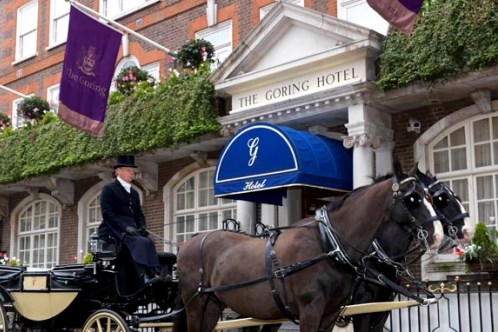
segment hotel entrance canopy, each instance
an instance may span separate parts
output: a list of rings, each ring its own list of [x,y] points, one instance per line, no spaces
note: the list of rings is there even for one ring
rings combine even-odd
[[[241,128],[227,143],[222,151],[216,167],[214,178],[214,186],[215,196],[233,199],[280,205],[288,187],[299,186],[310,187],[335,191],[352,191],[352,151],[344,148],[341,142],[327,137],[272,124],[265,122],[257,122]]]

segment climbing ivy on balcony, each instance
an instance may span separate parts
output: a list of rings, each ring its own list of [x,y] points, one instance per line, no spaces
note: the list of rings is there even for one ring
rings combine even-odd
[[[121,154],[146,152],[169,147],[173,147],[179,144],[194,142],[207,134],[219,134],[220,127],[213,101],[214,91],[212,83],[208,79],[209,71],[199,71],[178,77],[174,76],[158,85],[156,92],[138,93],[122,98],[114,96],[107,110],[105,124],[105,133],[103,138],[98,138],[73,128],[57,119],[38,125],[19,129],[0,139],[0,184],[10,183],[33,177],[52,174],[64,168],[105,159]]]
[[[408,36],[391,29],[383,45],[379,63],[380,72],[376,83],[381,90],[386,90],[401,87],[417,81],[432,82],[446,79],[449,75],[457,73],[475,71],[498,64],[498,0],[426,0],[412,35]]]

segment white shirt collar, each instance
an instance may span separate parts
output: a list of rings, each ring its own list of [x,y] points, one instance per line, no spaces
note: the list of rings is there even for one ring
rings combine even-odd
[[[118,176],[117,179],[120,183],[125,189],[129,194],[131,191],[131,184],[125,181]]]

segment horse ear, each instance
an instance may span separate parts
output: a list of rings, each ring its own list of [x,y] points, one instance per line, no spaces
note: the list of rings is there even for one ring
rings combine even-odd
[[[426,173],[427,176],[431,178],[435,178],[435,174],[434,176],[430,171],[431,170],[427,170]]]

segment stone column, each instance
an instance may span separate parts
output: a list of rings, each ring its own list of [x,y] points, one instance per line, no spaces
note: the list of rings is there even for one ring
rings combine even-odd
[[[254,233],[254,226],[256,218],[256,203],[241,200],[237,200],[236,206],[237,212],[237,221],[240,222],[240,230],[250,233]]]
[[[379,148],[375,150],[375,155],[376,177],[382,176],[387,174],[392,171],[392,152],[394,148],[394,142],[386,142],[381,144]]]
[[[261,222],[269,227],[275,227],[277,224],[276,215],[277,217],[277,208],[275,205],[267,204],[261,204]]]
[[[297,188],[287,188],[287,196],[283,200],[283,206],[279,208],[279,216],[278,225],[279,227],[288,226],[300,220],[302,215],[302,208],[301,210],[302,202],[302,193],[301,189]]]
[[[365,133],[361,135],[358,135],[345,137],[343,143],[346,148],[354,148],[353,153],[353,188],[355,188],[373,183],[374,165],[374,154],[371,145],[371,141]]]
[[[377,171],[383,172],[386,168],[391,171],[391,167],[386,167],[385,161],[378,158],[383,158],[390,162],[391,156],[387,156],[388,150],[382,150],[379,155],[373,152],[380,147],[383,142],[388,142],[392,141],[391,118],[390,114],[384,113],[377,110],[364,104],[357,104],[348,106],[348,123],[345,125],[348,130],[348,136],[343,138],[343,143],[346,148],[354,148],[353,155],[353,187],[355,188],[372,183],[375,177],[377,167],[381,168]]]

